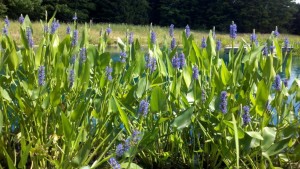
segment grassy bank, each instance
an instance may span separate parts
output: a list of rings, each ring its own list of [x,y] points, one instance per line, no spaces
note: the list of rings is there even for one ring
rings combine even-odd
[[[143,25],[116,24],[115,24],[110,24],[112,31],[108,45],[116,45],[118,36],[122,39],[126,37],[126,31],[128,30],[134,33],[134,39],[138,38],[142,45],[147,45],[148,41],[147,35],[150,27],[147,25],[143,26]],[[100,31],[102,28],[104,32],[109,24],[107,23],[102,23],[96,24],[89,25],[89,42],[93,44],[98,44]],[[163,44],[165,40],[168,42],[171,40],[169,36],[169,27],[152,26],[157,36],[157,40],[159,44]],[[33,22],[32,25],[34,32],[33,34],[34,42],[38,43],[43,37],[43,25],[39,22]],[[290,41],[292,46],[299,50],[300,46],[300,36],[296,35],[285,34],[281,34],[279,40],[281,44],[286,36]],[[13,20],[9,28],[9,32],[18,45],[20,44],[19,23]],[[207,37],[209,30],[205,31],[195,30],[191,27],[191,31],[194,36],[196,40],[197,44],[201,44],[202,37]],[[230,45],[231,43],[228,33],[224,33],[216,32],[218,40],[219,38],[222,42],[223,46]],[[250,42],[250,33],[238,33],[238,37],[235,43],[238,44],[243,40]],[[182,45],[182,41],[181,34],[184,29],[175,29],[174,36],[176,38],[177,44]],[[61,23],[59,28],[58,33],[60,37],[64,37],[66,35],[66,31],[68,24],[64,23]],[[262,34],[258,32],[256,33],[260,43],[264,43],[266,39],[271,35],[269,34]],[[78,27],[81,37],[81,33],[84,27],[84,24],[79,24]],[[0,25],[2,26],[5,24],[1,20]],[[71,30],[73,24],[71,22]]]

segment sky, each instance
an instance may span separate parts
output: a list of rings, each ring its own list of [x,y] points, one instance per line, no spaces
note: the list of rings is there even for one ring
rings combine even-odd
[[[300,0],[296,0],[296,3],[300,3]]]

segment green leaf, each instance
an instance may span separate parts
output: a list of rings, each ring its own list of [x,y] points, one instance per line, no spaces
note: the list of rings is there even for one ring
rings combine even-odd
[[[236,166],[237,164],[236,168],[239,168],[239,141],[238,130],[237,126],[236,122],[237,123],[235,119],[233,112],[232,114],[232,118],[234,129],[235,144],[236,150]]]
[[[2,133],[3,121],[3,115],[1,110],[0,113],[0,137]]]
[[[276,73],[273,66],[273,56],[269,56],[271,57],[267,57],[265,65],[263,71],[263,77],[264,77],[269,81],[275,77]]]
[[[183,78],[187,88],[189,88],[190,85],[192,80],[192,68],[190,67],[184,67],[183,72]]]
[[[263,130],[263,139],[261,147],[264,152],[268,150],[268,149],[274,142],[276,134],[276,128],[272,127],[264,127]]]
[[[157,112],[165,110],[166,106],[166,97],[162,89],[160,89],[162,88],[158,86],[156,87],[152,90],[150,102],[150,108],[152,112]]]
[[[292,61],[292,52],[289,52],[286,64],[285,73],[286,78],[289,79],[291,75]]]
[[[230,130],[231,134],[236,134],[231,132],[233,131],[234,132],[235,132],[234,123],[235,122],[231,121],[223,120],[224,124],[226,124],[229,128],[229,132]],[[240,139],[244,138],[245,134],[244,130],[242,128],[238,127],[237,128],[237,132],[239,140]]]
[[[125,162],[126,163],[121,163],[121,168],[130,169],[142,169],[140,166],[132,162],[131,163]]]
[[[71,136],[73,131],[72,128],[71,124],[69,120],[65,115],[64,113],[61,113],[61,117],[62,123],[61,123],[63,128],[64,134],[64,135],[66,138],[66,140],[71,140]]]
[[[9,95],[7,91],[0,86],[0,93],[3,99],[7,101],[7,102],[11,102],[12,100]]]
[[[142,97],[144,92],[145,92],[147,79],[145,78],[147,77],[144,77],[140,79],[138,83],[137,90],[136,89],[135,93],[137,97],[137,98],[141,98]]]
[[[121,107],[119,103],[119,102],[114,95],[113,93],[113,97],[115,101],[115,103],[118,109],[119,115],[120,113],[120,118],[124,125],[128,133],[129,132],[130,134],[130,130],[128,118],[126,114]]]
[[[173,127],[179,130],[183,129],[184,128],[189,126],[191,122],[191,118],[194,111],[194,107],[189,107],[191,108],[186,109],[182,114],[174,119],[174,122],[170,125]]]
[[[263,138],[259,132],[251,131],[250,131],[246,132],[246,133],[253,138],[260,140],[263,140]]]
[[[3,147],[4,154],[6,158],[8,164],[8,168],[11,169],[16,169],[16,168],[11,158],[5,149]]]
[[[108,67],[111,57],[109,52],[104,52],[106,53],[103,53],[95,59],[97,64],[98,66],[99,64],[100,69],[104,69],[107,65]]]
[[[269,147],[265,153],[269,156],[277,155],[278,154],[284,150],[284,149],[288,147],[288,144],[290,140],[290,138],[286,138],[288,139],[285,139],[273,144]]]
[[[231,75],[230,74],[230,73],[227,68],[224,62],[224,60],[222,60],[221,72],[220,73],[221,79],[223,84],[226,85],[227,85]]]
[[[269,93],[269,89],[267,85],[264,80],[261,80],[258,84],[257,88],[256,103],[256,112],[261,116],[262,116],[264,111],[265,111],[266,107],[266,104],[268,100]]]
[[[91,146],[91,141],[88,140],[84,145],[79,151],[77,155],[76,155],[72,161],[72,164],[76,167],[80,167],[78,166],[83,165],[85,160],[87,159],[91,149],[92,145]]]
[[[31,148],[32,143],[31,143],[26,146],[25,137],[23,142],[21,142],[22,145],[21,146],[22,148],[21,159],[18,165],[18,168],[22,168],[26,166],[24,165],[26,165],[29,153],[29,152]]]

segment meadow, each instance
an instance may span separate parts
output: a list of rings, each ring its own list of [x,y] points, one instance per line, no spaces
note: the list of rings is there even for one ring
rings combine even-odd
[[[291,65],[293,61],[293,49],[287,50],[290,45],[297,46],[298,36],[280,34],[277,29],[268,35],[254,34],[237,34],[237,25],[229,22],[230,34],[216,34],[212,31],[206,32],[194,31],[188,27],[181,29],[141,26],[97,24],[93,26],[77,24],[76,17],[67,32],[67,24],[60,24],[53,18],[33,24],[27,16],[19,23],[6,21],[0,40],[1,47],[0,56],[0,168],[80,168],[84,169],[95,168],[212,168],[300,168],[300,125],[299,120],[300,80],[296,78],[289,86],[287,82],[291,75]],[[230,50],[228,60],[222,59],[221,50],[226,46],[239,46],[237,52]],[[109,46],[117,46],[117,57],[108,52]]]

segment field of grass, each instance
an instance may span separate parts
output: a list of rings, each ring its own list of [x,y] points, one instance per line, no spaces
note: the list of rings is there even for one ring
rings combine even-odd
[[[150,25],[141,25],[119,24],[110,24],[112,31],[108,44],[112,46],[117,45],[117,38],[119,37],[122,39],[126,37],[125,31],[134,32],[134,38],[139,39],[140,43],[144,46],[148,44],[148,36],[144,35],[147,35],[150,29]],[[99,40],[99,35],[102,28],[104,32],[109,25],[108,23],[102,23],[96,24],[89,25],[89,42],[92,44],[97,44]],[[169,36],[169,27],[153,26],[153,29],[156,33],[158,44],[162,45],[165,41],[169,42],[171,40]],[[43,37],[43,25],[39,22],[33,22],[32,25],[34,32],[33,34],[34,42],[38,43]],[[300,36],[296,35],[286,34],[281,34],[279,38],[279,42],[283,42],[284,38],[287,37],[290,41],[292,46],[299,50],[300,46]],[[20,44],[20,36],[18,33],[20,28],[18,23],[20,22],[12,21],[9,30],[10,34],[17,44]],[[195,38],[196,44],[201,44],[202,37],[207,37],[210,30],[204,31],[194,30],[191,27],[191,31]],[[222,41],[223,46],[231,46],[231,40],[228,33],[224,33],[216,32],[217,38]],[[238,33],[238,36],[235,42],[237,45],[243,40],[250,42],[250,33]],[[182,46],[182,36],[181,32],[185,29],[176,29],[176,24],[175,27],[174,36],[179,46]],[[61,23],[57,33],[60,37],[64,37],[66,35],[67,23]],[[263,34],[256,32],[259,43],[264,43],[266,39],[271,35],[269,34]],[[84,28],[84,24],[79,24],[78,27],[79,33],[80,37]],[[4,25],[3,21],[0,21],[0,25]]]

